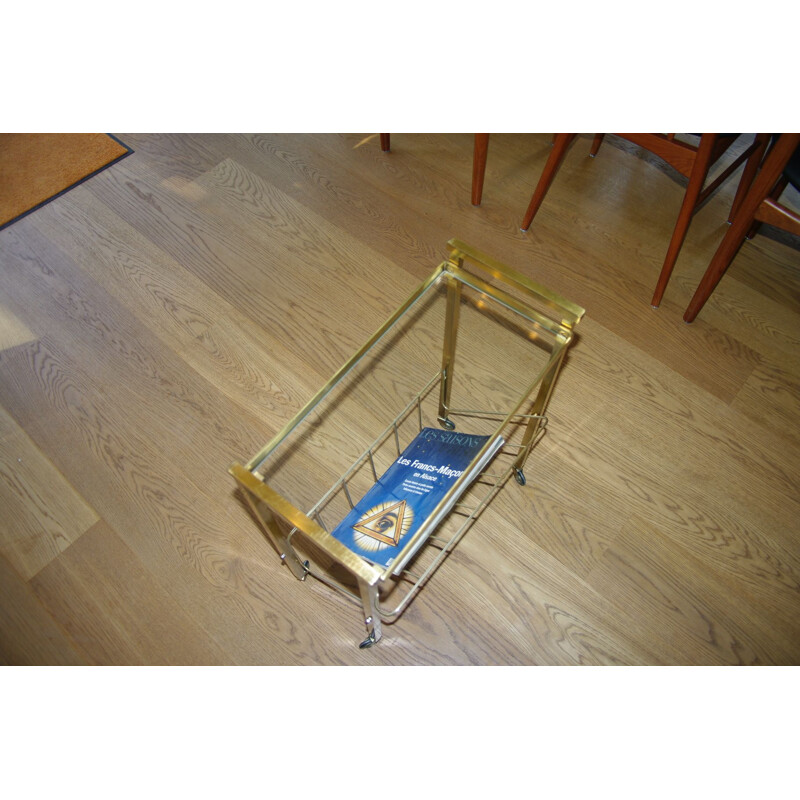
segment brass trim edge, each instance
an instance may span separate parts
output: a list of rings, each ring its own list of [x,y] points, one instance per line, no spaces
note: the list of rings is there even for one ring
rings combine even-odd
[[[315,543],[334,559],[357,577],[372,585],[376,584],[381,578],[381,570],[355,554],[277,492],[269,487],[238,462],[234,462],[227,470],[243,488],[257,499],[265,503],[271,511],[279,516]]]
[[[566,326],[571,328],[578,324],[585,313],[585,309],[573,302],[539,284],[506,265],[494,259],[490,256],[454,238],[447,241],[451,251],[451,262],[457,269],[461,266],[453,261],[466,257],[497,279],[507,284],[512,284],[537,297],[545,304],[563,315],[562,323]]]

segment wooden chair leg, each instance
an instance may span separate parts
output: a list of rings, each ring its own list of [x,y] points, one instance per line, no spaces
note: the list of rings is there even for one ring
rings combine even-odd
[[[657,284],[651,303],[654,309],[659,307],[687,232],[709,169],[714,147],[718,134],[703,134],[698,149],[690,175],[689,182]]]
[[[477,206],[481,203],[488,149],[489,137],[489,133],[475,133],[474,138],[473,167],[472,182],[472,195],[471,200],[472,204]]]
[[[772,149],[736,216],[711,261],[684,315],[685,322],[692,323],[716,287],[745,238],[755,219],[760,205],[769,194],[779,179],[786,164],[800,141],[800,134],[783,134]]]
[[[527,231],[563,161],[569,146],[577,134],[573,133],[560,133],[555,135],[553,146],[538,183],[533,194],[521,226],[521,231]]]
[[[380,140],[380,144],[382,151],[386,152],[390,151],[390,133],[379,133]]]
[[[604,139],[605,134],[595,134],[590,150],[590,157],[595,157]]]
[[[766,150],[770,139],[770,134],[757,134],[755,140],[756,148],[752,154],[747,159],[728,218],[728,222],[731,223],[739,210],[751,186],[765,155]]]
[[[772,200],[777,201],[785,189],[786,189],[790,181],[785,177],[781,177],[778,181],[774,189],[769,196]],[[756,220],[747,233],[746,237],[749,241],[756,236],[762,224],[760,221]]]

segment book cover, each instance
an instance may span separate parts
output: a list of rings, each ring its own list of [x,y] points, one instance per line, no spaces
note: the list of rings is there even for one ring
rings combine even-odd
[[[378,565],[389,566],[410,538],[431,513],[454,483],[464,474],[472,460],[486,443],[490,437],[425,427],[333,531],[333,536],[359,555]],[[503,444],[503,439],[498,437],[482,459],[471,471],[473,479]],[[470,481],[464,483],[465,490]]]

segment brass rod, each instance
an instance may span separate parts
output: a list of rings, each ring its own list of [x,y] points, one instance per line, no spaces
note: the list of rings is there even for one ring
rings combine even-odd
[[[497,289],[477,276],[471,274],[451,273],[455,275],[460,281],[484,295],[493,299],[505,307],[532,323],[538,328],[555,336],[561,335],[570,336],[571,325],[566,325],[562,322],[557,322],[527,306],[501,289]]]
[[[272,489],[241,464],[233,463],[229,468],[229,472],[253,501],[251,505],[262,524],[267,525],[258,507],[262,502],[271,513],[312,540],[336,561],[358,578],[370,583],[376,583],[380,580],[381,574],[378,568],[364,560],[328,533],[316,522],[298,509],[276,491]]]
[[[534,296],[549,307],[560,312],[564,317],[564,324],[571,328],[578,323],[585,313],[585,309],[572,302],[483,253],[456,239],[451,239],[448,243],[451,249],[451,258],[467,257],[486,272],[504,283],[513,285]]]
[[[442,421],[446,420],[452,391],[456,344],[459,325],[461,296],[461,282],[453,276],[448,278],[445,323],[441,368],[442,380],[440,385],[439,418]]]

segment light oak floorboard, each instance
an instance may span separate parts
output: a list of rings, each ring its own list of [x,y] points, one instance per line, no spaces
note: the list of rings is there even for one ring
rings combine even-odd
[[[3,509],[4,522],[0,530],[0,552],[27,581],[76,540],[98,520],[97,514],[74,490],[5,411],[0,407],[0,505]]]
[[[730,576],[706,559],[697,559],[680,544],[657,528],[633,516],[586,580],[600,594],[626,608],[628,615],[647,624],[659,652],[675,654],[691,651],[700,663],[726,665],[793,664],[796,657],[796,644],[799,628],[797,619],[783,625],[777,624],[770,606],[745,597]]]
[[[229,660],[193,618],[183,612],[165,589],[150,575],[133,552],[122,541],[105,521],[100,521],[56,563],[45,569],[30,584],[42,603],[95,664],[225,664]]]
[[[17,666],[38,665],[42,664],[60,666],[89,664],[88,658],[47,612],[28,583],[1,554],[0,556],[0,664]]]

